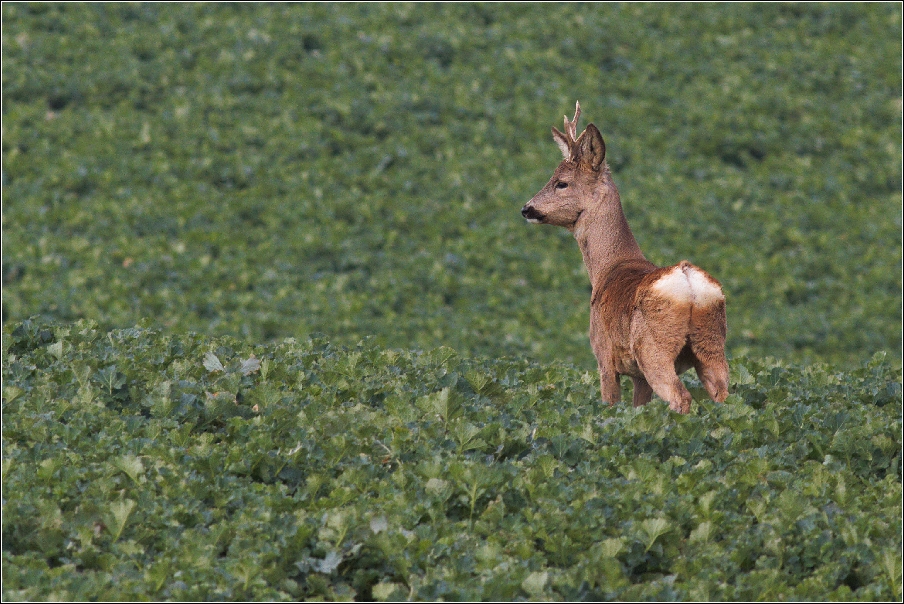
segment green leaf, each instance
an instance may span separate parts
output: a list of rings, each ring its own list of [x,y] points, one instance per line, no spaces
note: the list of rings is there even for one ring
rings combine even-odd
[[[240,369],[242,375],[249,375],[260,370],[261,366],[261,362],[253,354],[247,359],[242,361]]]
[[[689,536],[689,542],[708,542],[711,538],[713,531],[713,527],[712,523],[708,521],[705,521],[700,523],[697,527],[692,530]]]
[[[429,494],[443,501],[449,498],[453,491],[451,483],[442,479],[436,478],[430,478],[425,485],[425,491]]]
[[[341,554],[334,550],[330,550],[323,559],[316,562],[315,569],[318,572],[325,574],[333,574],[338,568],[341,563],[343,558]]]
[[[880,561],[882,569],[885,573],[890,585],[892,594],[894,598],[900,600],[902,593],[902,580],[904,580],[904,570],[902,570],[902,557],[900,551],[886,549],[882,554]]]
[[[23,395],[24,390],[16,386],[4,383],[3,388],[3,398],[5,399],[5,403],[10,403],[17,399],[22,393]]]
[[[109,513],[107,516],[107,526],[113,538],[114,542],[118,540],[122,534],[131,515],[136,506],[136,502],[128,499],[113,502],[109,504]]]
[[[454,416],[458,414],[460,407],[457,397],[453,396],[450,387],[445,387],[440,390],[422,398],[418,402],[418,406],[422,409],[438,418],[444,423],[448,423]]]
[[[486,444],[484,440],[475,437],[482,431],[472,424],[463,421],[459,421],[452,427],[450,431],[455,441],[458,445],[459,454],[469,450],[483,448]]]
[[[118,371],[116,365],[111,365],[97,372],[93,377],[97,381],[106,389],[108,394],[112,395],[114,390],[117,390],[125,384],[126,378],[123,374]]]
[[[373,598],[377,601],[402,601],[406,593],[404,585],[392,582],[381,582],[376,584],[372,588],[372,592]]]
[[[149,581],[152,586],[152,593],[157,593],[171,578],[174,572],[171,562],[168,559],[164,558],[155,560],[145,571],[144,576]]]
[[[136,485],[140,485],[144,477],[144,466],[140,458],[129,453],[128,455],[122,456],[112,459],[110,463],[118,470],[126,474]]]
[[[544,593],[549,577],[548,571],[535,571],[537,572],[532,572],[522,581],[521,586],[526,593],[533,598],[540,598]]]
[[[63,357],[63,340],[58,340],[60,341],[55,342],[47,347],[48,352],[52,355],[58,360],[61,360]]]
[[[203,361],[203,365],[207,371],[212,372],[224,372],[224,367],[217,356],[212,352],[207,352],[204,356]]]
[[[644,520],[641,524],[642,529],[646,537],[646,546],[645,551],[648,551],[653,545],[658,538],[669,531],[671,527],[669,522],[664,518],[658,517],[660,518],[652,518]]]
[[[603,540],[601,546],[603,555],[609,558],[615,558],[624,548],[624,540],[621,538],[608,538]]]

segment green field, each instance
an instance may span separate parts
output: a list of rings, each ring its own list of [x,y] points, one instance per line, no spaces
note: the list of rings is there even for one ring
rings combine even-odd
[[[4,7],[3,68],[3,318],[7,323],[37,314],[65,322],[88,317],[104,328],[129,327],[146,317],[176,334],[189,330],[261,341],[321,332],[346,345],[372,335],[380,345],[407,349],[450,346],[467,355],[514,355],[594,367],[586,336],[589,287],[577,247],[567,233],[525,225],[518,210],[548,178],[559,157],[548,131],[578,100],[606,137],[608,156],[632,226],[649,259],[664,265],[686,258],[714,273],[728,294],[731,354],[858,363],[881,349],[901,358],[901,12],[894,4],[862,6],[395,6],[96,6],[15,5]]]
[[[3,592],[5,600],[288,600],[300,598],[422,600],[893,600],[901,597],[901,373],[880,356],[845,374],[821,365],[799,368],[748,360],[732,364],[732,393],[724,405],[698,399],[690,416],[678,416],[657,399],[641,410],[599,402],[597,374],[566,365],[464,358],[448,347],[422,352],[393,351],[366,343],[347,350],[320,339],[261,345],[195,335],[166,336],[142,327],[103,333],[88,321],[62,327],[26,321],[4,336],[4,439]]]
[[[554,5],[540,4],[347,5],[5,4],[2,9],[3,598],[8,599],[453,599],[893,599],[901,597],[902,12],[899,4]],[[720,279],[727,296],[732,395],[724,407],[697,400],[690,417],[677,417],[658,399],[643,409],[601,407],[587,334],[589,287],[577,245],[566,231],[525,224],[518,210],[548,179],[560,156],[548,132],[577,101],[602,132],[629,222],[648,259],[665,266],[687,258]],[[701,399],[693,372],[685,381]]]

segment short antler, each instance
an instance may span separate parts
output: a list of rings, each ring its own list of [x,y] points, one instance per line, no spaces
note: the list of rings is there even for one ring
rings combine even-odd
[[[570,122],[566,115],[564,118],[564,123],[565,133],[568,138],[570,143],[575,143],[577,136],[576,131],[578,119],[579,119],[581,111],[579,102],[576,101],[576,109],[574,117]]]

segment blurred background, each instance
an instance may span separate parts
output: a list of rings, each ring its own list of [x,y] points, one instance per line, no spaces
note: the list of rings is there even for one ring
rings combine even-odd
[[[580,100],[584,112],[579,130],[591,121],[600,128],[629,222],[647,257],[662,266],[687,258],[720,279],[728,297],[729,354],[857,365],[882,349],[901,359],[902,99],[901,5],[879,4],[560,5],[458,4],[435,5],[4,4],[2,46],[3,173],[2,314],[5,324],[39,314],[64,323],[87,317],[106,329],[144,323],[169,331],[233,335],[258,342],[322,333],[335,343],[353,344],[365,337],[393,348],[453,347],[463,354],[567,361],[592,370],[596,365],[587,340],[589,285],[577,246],[566,230],[525,224],[519,209],[547,180],[561,157],[549,133]]]

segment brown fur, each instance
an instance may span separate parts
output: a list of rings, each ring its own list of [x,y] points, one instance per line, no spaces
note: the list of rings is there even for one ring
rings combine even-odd
[[[728,367],[724,352],[726,332],[725,301],[718,281],[686,260],[669,267],[659,268],[644,257],[625,219],[617,190],[605,161],[605,144],[597,128],[591,123],[579,137],[575,137],[580,108],[577,104],[575,116],[570,122],[566,116],[564,134],[553,128],[553,137],[565,157],[548,183],[522,208],[522,214],[531,221],[565,227],[573,233],[580,247],[592,286],[589,340],[598,362],[602,399],[612,404],[621,399],[620,377],[625,374],[634,380],[634,406],[645,405],[655,393],[668,402],[671,409],[683,414],[690,411],[691,396],[677,376],[693,366],[706,389],[714,401],[723,402],[728,394]]]

